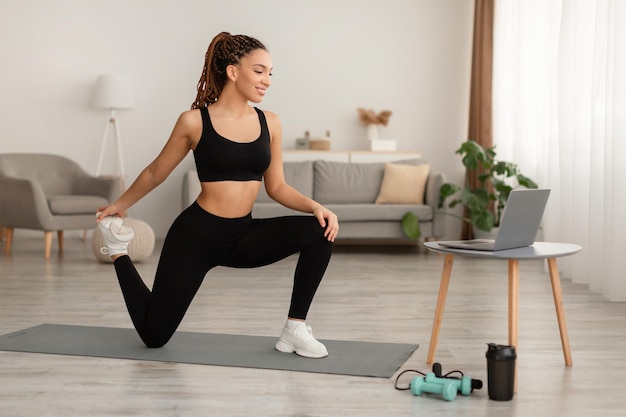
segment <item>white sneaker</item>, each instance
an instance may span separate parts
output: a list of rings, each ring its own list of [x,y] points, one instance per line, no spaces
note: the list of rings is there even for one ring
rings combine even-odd
[[[293,331],[286,328],[283,328],[279,341],[276,343],[275,348],[279,351],[287,353],[295,353],[301,356],[311,358],[322,358],[328,356],[328,352],[325,346],[313,337],[311,328],[304,323],[297,326]]]
[[[115,216],[107,216],[97,223],[102,235],[105,246],[100,249],[101,254],[107,254],[111,256],[121,254],[127,254],[129,242],[134,238],[134,231],[123,224],[122,218]]]

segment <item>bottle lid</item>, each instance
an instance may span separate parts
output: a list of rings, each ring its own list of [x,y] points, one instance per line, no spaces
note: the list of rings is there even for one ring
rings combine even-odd
[[[516,352],[514,346],[505,345],[501,345],[493,343],[488,343],[488,349],[486,355],[487,359],[498,360],[509,360],[516,359]]]

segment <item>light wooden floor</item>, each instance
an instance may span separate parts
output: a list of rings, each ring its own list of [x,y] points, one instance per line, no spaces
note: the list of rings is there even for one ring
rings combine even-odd
[[[485,383],[485,388],[449,403],[434,395],[420,397],[394,389],[394,380],[253,369],[4,352],[0,352],[0,416],[458,416],[623,416],[626,412],[626,303],[609,303],[583,286],[563,281],[564,300],[575,367],[564,366],[548,276],[540,262],[521,262],[520,315],[518,356],[519,390],[512,402],[489,401],[486,388],[486,342],[507,342],[507,266],[505,261],[458,259],[454,265],[437,358],[446,372],[457,368]],[[308,318],[318,338],[383,342],[414,342],[422,345],[401,369],[430,370],[425,362],[443,258],[410,249],[338,247]],[[96,263],[88,243],[68,237],[64,257],[58,258],[54,249],[50,261],[43,260],[43,240],[15,240],[12,255],[6,255],[0,245],[0,334],[44,323],[131,327],[111,265]],[[181,326],[180,330],[278,336],[286,312],[295,257],[271,266],[252,270],[216,269],[209,274]],[[136,266],[150,284],[157,256]]]

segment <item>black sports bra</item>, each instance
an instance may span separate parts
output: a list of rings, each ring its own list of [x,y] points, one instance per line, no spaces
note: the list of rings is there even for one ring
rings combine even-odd
[[[255,141],[245,143],[235,142],[220,135],[216,132],[210,119],[207,106],[200,109],[203,124],[202,135],[193,153],[200,182],[235,181],[246,181],[253,180],[260,181],[271,160],[269,131],[264,113],[255,107],[261,127],[261,134]]]

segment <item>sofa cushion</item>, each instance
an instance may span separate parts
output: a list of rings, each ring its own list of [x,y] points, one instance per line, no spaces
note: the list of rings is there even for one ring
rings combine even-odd
[[[431,221],[433,217],[433,212],[430,206],[418,204],[391,204],[379,205],[368,203],[363,204],[326,204],[325,207],[332,211],[338,216],[340,227],[342,222],[367,221],[396,221],[400,222],[406,212],[410,211],[417,215],[419,221]]]
[[[255,202],[253,207],[252,214],[253,218],[270,218],[283,216],[296,215],[308,215],[305,213],[301,212],[288,208],[277,203],[272,201],[268,203],[260,202]]]
[[[335,203],[346,204],[374,203],[379,193],[384,173],[384,163],[351,163],[317,160],[314,165],[314,199],[323,204]],[[422,159],[411,159],[393,162],[397,164],[408,165],[418,165],[426,162]]]
[[[57,215],[88,214],[93,214],[95,219],[95,214],[98,208],[104,206],[108,205],[108,201],[104,198],[98,196],[84,195],[54,195],[47,197],[49,207],[52,214]]]
[[[341,203],[345,204],[354,203],[373,203],[377,195],[382,180],[384,164],[378,163],[361,163],[357,164],[331,161],[317,160],[314,165],[314,173],[315,177],[314,186],[314,199],[322,204],[335,203]]]
[[[303,161],[293,162],[289,161],[287,162],[283,162],[283,167],[285,179],[288,184],[307,197],[312,198],[313,196],[313,161]],[[255,201],[261,203],[274,202],[268,195],[265,189],[265,184],[263,182]]]
[[[382,221],[389,221],[400,222],[405,213],[410,211],[416,214],[420,221],[431,221],[433,216],[432,207],[424,205],[393,204],[378,205],[366,203],[364,204],[327,204],[326,207],[337,215],[340,223],[340,230],[342,222],[359,222]],[[308,214],[292,210],[273,202],[271,203],[255,203],[252,214],[254,218],[265,218],[292,215],[306,215]]]
[[[375,201],[378,204],[423,204],[424,200],[424,193],[429,172],[429,164],[423,164],[414,166],[390,163],[385,163],[384,174],[379,194]]]

